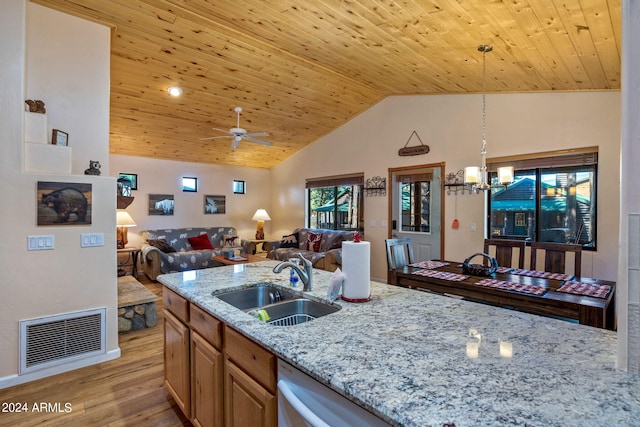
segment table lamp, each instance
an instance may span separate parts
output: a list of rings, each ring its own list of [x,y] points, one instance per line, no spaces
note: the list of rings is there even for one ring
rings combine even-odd
[[[135,222],[128,212],[123,209],[118,209],[117,212],[116,222],[117,224],[117,249],[123,249],[128,242],[127,236],[128,228],[136,226]]]
[[[258,209],[252,218],[253,221],[257,221],[256,240],[264,240],[264,222],[272,219],[271,218],[265,209]]]

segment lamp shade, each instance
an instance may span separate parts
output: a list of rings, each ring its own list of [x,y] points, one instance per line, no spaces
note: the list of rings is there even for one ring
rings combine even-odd
[[[127,211],[123,210],[117,210],[116,224],[120,227],[135,227],[136,225],[135,221],[133,219]]]
[[[480,181],[480,168],[476,166],[472,166],[470,167],[465,167],[465,169],[464,182],[468,184],[478,184]]]
[[[497,169],[498,177],[498,182],[501,184],[510,184],[514,179],[514,171],[513,167],[501,167]]]
[[[253,221],[266,221],[271,220],[270,216],[269,215],[265,209],[258,209],[252,218]]]

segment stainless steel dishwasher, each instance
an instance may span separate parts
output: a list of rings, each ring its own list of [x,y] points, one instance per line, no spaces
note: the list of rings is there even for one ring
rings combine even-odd
[[[351,426],[355,427],[390,426],[390,425],[371,413],[360,407],[336,392],[284,361],[279,359],[278,364],[278,427],[298,427],[302,426],[321,427],[344,427]]]

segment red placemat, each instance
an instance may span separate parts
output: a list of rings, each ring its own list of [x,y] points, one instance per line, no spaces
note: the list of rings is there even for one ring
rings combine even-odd
[[[534,285],[528,285],[522,284],[487,278],[474,283],[476,285],[512,291],[529,294],[538,295],[542,295],[548,290],[545,288],[540,286]]]
[[[414,267],[426,269],[433,269],[448,265],[449,265],[449,263],[440,261],[433,260],[429,260],[427,261],[422,261],[415,263],[409,264],[410,267]]]
[[[542,271],[531,270],[521,269],[513,269],[509,272],[512,274],[541,278],[559,280],[571,280],[574,276],[569,274],[555,273],[548,272]]]
[[[430,270],[425,268],[424,270],[420,270],[412,272],[411,274],[418,275],[440,279],[444,280],[460,282],[470,277],[469,276],[460,274],[447,272]]]
[[[593,297],[602,298],[606,298],[611,290],[611,286],[607,285],[602,285],[585,283],[581,282],[572,281],[568,281],[555,291],[562,292]]]

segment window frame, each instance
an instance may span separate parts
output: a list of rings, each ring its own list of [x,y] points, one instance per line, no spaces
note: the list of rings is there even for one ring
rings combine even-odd
[[[305,216],[306,226],[311,228],[313,211],[311,207],[311,193],[313,189],[326,188],[333,188],[334,202],[333,216],[330,229],[335,230],[350,230],[363,232],[364,218],[364,173],[355,173],[353,174],[313,178],[308,178],[305,183],[306,193]],[[338,216],[338,187],[359,186],[359,189],[356,200],[358,204],[357,211],[358,216],[357,221],[358,225],[355,229],[349,228],[338,228],[339,224],[337,220]]]
[[[575,149],[537,153],[526,155],[504,157],[487,159],[487,167],[490,182],[497,182],[497,168],[504,166],[514,166],[514,177],[519,173],[528,172],[535,175],[535,207],[534,211],[535,219],[535,241],[539,241],[542,233],[542,183],[541,177],[546,173],[565,173],[575,169],[584,168],[592,169],[593,177],[593,183],[591,204],[593,204],[591,224],[592,232],[592,240],[583,244],[583,250],[592,251],[597,251],[598,235],[597,231],[598,215],[598,147],[587,147]],[[487,199],[487,209],[485,223],[490,238],[501,238],[491,235],[492,219],[492,209],[491,204],[492,194],[490,189]],[[530,241],[528,236],[508,236],[509,239]]]

